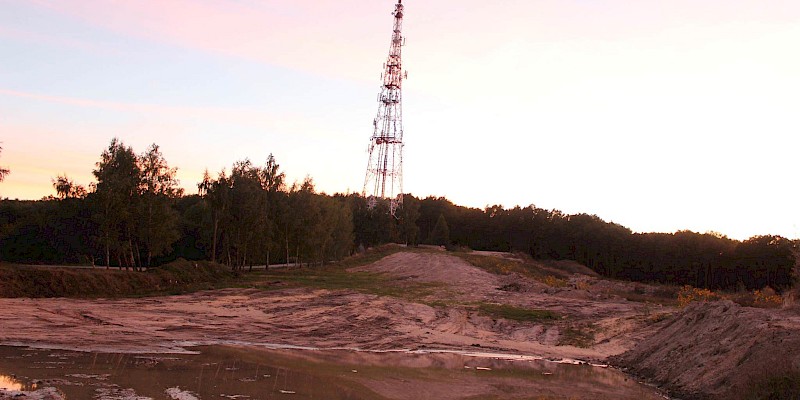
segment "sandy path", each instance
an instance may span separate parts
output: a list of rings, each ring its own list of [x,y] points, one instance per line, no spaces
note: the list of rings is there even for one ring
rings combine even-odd
[[[289,289],[274,291],[235,289],[200,292],[187,295],[138,299],[92,300],[60,299],[0,299],[0,344],[115,352],[179,352],[188,344],[242,343],[251,344],[274,344],[326,348],[356,348],[372,350],[418,349],[422,348],[463,349],[510,352],[548,357],[599,360],[629,349],[645,331],[640,304],[623,301],[595,301],[576,297],[568,291],[557,295],[535,290],[522,293],[497,290],[508,279],[522,279],[492,275],[450,255],[404,252],[395,254],[360,269],[386,273],[397,278],[400,285],[404,281],[444,283],[448,296],[455,296],[461,301],[494,302],[556,311],[568,317],[569,323],[592,323],[604,329],[592,349],[556,345],[566,322],[543,324],[517,322],[487,317],[466,306],[434,307],[388,297],[381,297],[352,292],[305,289]],[[536,283],[527,282],[528,287],[538,288]]]

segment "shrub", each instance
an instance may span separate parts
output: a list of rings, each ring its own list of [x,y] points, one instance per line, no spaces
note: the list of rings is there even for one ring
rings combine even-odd
[[[798,305],[797,301],[800,296],[800,286],[797,286],[791,290],[785,292],[783,298],[783,306],[786,308],[790,308],[794,307]]]
[[[543,283],[551,287],[566,287],[567,285],[567,281],[563,279],[558,278],[552,275],[547,275],[542,281]]]
[[[579,290],[589,290],[591,286],[591,283],[581,280],[582,281],[577,281],[575,284],[575,288]]]
[[[689,285],[685,285],[678,293],[678,299],[679,307],[683,308],[693,302],[702,302],[720,300],[724,298],[720,295],[708,289],[695,288]]]
[[[753,293],[753,297],[754,299],[753,304],[755,307],[770,308],[775,308],[780,307],[783,303],[783,298],[779,295],[772,289],[768,287],[761,290],[755,290]]]

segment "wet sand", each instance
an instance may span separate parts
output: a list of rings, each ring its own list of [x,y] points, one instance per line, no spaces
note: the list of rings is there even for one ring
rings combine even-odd
[[[18,385],[10,389],[32,391],[47,387],[55,388],[62,399],[138,400],[161,399],[321,399],[460,399],[464,398],[501,399],[661,399],[652,388],[639,384],[614,369],[540,361],[511,361],[449,353],[441,354],[368,353],[347,351],[272,350],[255,348],[215,346],[190,349],[199,353],[182,355],[93,353],[0,347],[0,381]]]

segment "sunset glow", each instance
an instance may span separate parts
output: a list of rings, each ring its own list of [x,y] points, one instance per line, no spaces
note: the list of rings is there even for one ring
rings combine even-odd
[[[592,213],[639,231],[716,231],[741,240],[761,233],[800,238],[800,192],[798,185],[800,111],[800,2],[787,0],[669,1],[576,0],[438,1],[407,0],[406,5],[404,63],[410,74],[404,84],[405,190],[417,196],[444,196],[458,204],[481,208],[492,204],[536,206],[572,213]],[[392,1],[233,1],[211,0],[192,1],[0,0],[0,105],[0,165],[12,171],[0,185],[1,197],[35,200],[54,193],[50,180],[61,173],[86,186],[92,181],[92,169],[113,136],[140,151],[157,142],[188,193],[194,193],[205,169],[216,172],[246,157],[261,165],[272,152],[291,181],[311,175],[321,192],[361,192],[381,70],[390,39]]]

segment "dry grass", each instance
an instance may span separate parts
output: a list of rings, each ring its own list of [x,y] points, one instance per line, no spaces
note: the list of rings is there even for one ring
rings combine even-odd
[[[497,275],[506,275],[517,274],[540,282],[552,287],[564,287],[568,286],[567,278],[569,277],[569,273],[559,270],[547,267],[528,258],[512,259],[501,257],[471,254],[467,253],[455,253],[455,255],[461,258],[474,266],[482,269]]]
[[[559,287],[557,288],[565,287],[569,284],[568,283],[565,279],[558,278],[554,276],[550,275],[547,275],[542,281],[542,282],[551,287]]]
[[[568,345],[583,348],[589,348],[594,344],[595,334],[595,328],[591,326],[566,326],[560,329],[560,335],[558,343],[559,346]]]
[[[681,308],[685,307],[693,302],[703,302],[719,300],[723,299],[723,296],[708,289],[696,288],[686,284],[678,293],[678,303]]]
[[[708,289],[695,288],[686,284],[678,293],[678,303],[679,307],[684,307],[693,302],[700,302],[722,300],[729,300],[745,307],[768,308],[778,308],[786,304],[786,295],[782,296],[770,287],[766,287],[760,290],[755,290],[752,292],[743,291],[732,293],[715,292]]]
[[[783,308],[792,308],[800,306],[800,303],[798,303],[798,298],[800,298],[800,286],[796,286],[791,290],[786,291],[783,296]]]
[[[533,322],[554,321],[562,318],[554,312],[547,310],[539,310],[523,308],[502,304],[482,303],[478,305],[478,310],[483,314],[493,317],[497,317],[516,321]]]

